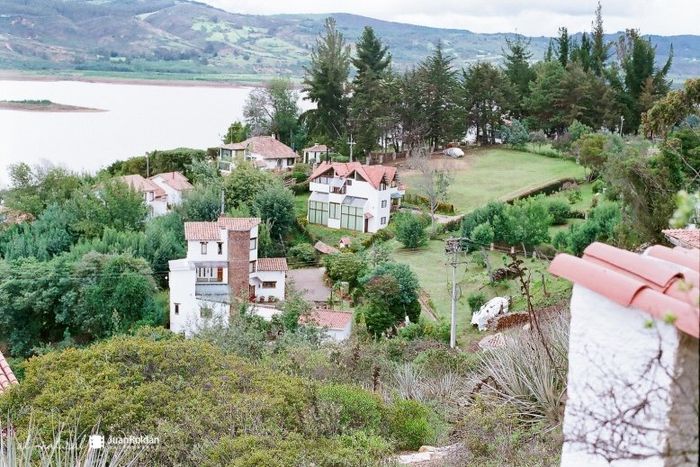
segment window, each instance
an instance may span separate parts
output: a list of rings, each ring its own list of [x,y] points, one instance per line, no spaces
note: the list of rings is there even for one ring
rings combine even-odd
[[[219,267],[221,268],[217,268],[217,282],[223,282],[223,268]]]
[[[308,223],[327,225],[328,216],[328,203],[324,202],[316,201],[309,200]]]
[[[339,203],[335,203],[331,202],[329,205],[329,218],[332,219],[340,219],[340,211],[341,211]]]
[[[346,205],[341,205],[341,228],[344,228],[352,230],[363,231],[364,229],[364,217],[363,208],[359,207],[354,207]]]
[[[200,242],[201,250],[201,254],[205,255],[206,253],[207,255],[207,242]]]
[[[262,288],[267,289],[276,288],[276,281],[264,281],[262,284]]]
[[[196,268],[196,274],[197,282],[223,282],[223,268],[200,267],[202,268]],[[219,275],[219,269],[221,269],[221,279],[218,279]]]
[[[382,224],[380,225],[385,225],[386,223],[386,217],[381,217],[380,223]]]
[[[387,206],[387,200],[382,200],[381,203],[381,208],[386,208]]]
[[[256,271],[256,261],[250,261],[249,264],[249,273],[257,272]]]
[[[213,310],[210,308],[206,307],[202,307],[201,309],[200,307],[200,317],[204,319],[211,319],[213,315]]]
[[[382,191],[387,189],[387,186],[385,182],[381,182],[380,185],[379,190]]]
[[[257,238],[251,238],[250,241],[250,250],[254,250],[257,249]]]
[[[180,304],[178,303],[174,303],[174,313],[175,315],[179,315],[180,309]]]
[[[351,186],[352,184],[352,179],[347,179],[345,183],[346,183],[347,186]]]

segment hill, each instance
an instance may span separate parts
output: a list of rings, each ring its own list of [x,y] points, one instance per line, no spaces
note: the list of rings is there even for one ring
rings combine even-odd
[[[227,12],[201,3],[183,0],[6,0],[0,0],[0,69],[29,71],[39,73],[75,73],[87,75],[125,75],[135,77],[258,81],[274,75],[284,75],[299,78],[326,15],[246,15]],[[365,25],[371,25],[390,47],[397,69],[411,66],[429,54],[437,40],[443,40],[460,66],[477,60],[499,61],[505,38],[513,34],[480,34],[464,30],[435,28],[389,22],[350,14],[332,14],[349,41],[354,42]],[[675,54],[671,75],[676,80],[700,75],[700,35],[650,36],[658,51],[659,60],[665,60],[672,42]],[[549,37],[531,37],[534,58],[542,57]],[[610,34],[609,39],[614,40],[620,34]]]

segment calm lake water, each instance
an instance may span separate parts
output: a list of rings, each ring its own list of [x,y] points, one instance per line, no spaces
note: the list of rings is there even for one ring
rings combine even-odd
[[[0,186],[8,185],[7,165],[21,160],[32,164],[44,160],[76,170],[94,171],[116,160],[143,154],[147,151],[180,147],[205,148],[218,145],[229,123],[241,118],[244,101],[252,88],[237,88],[90,83],[75,81],[20,81],[0,80],[0,100],[47,99],[57,103],[103,109],[107,112],[32,112],[0,109]]]

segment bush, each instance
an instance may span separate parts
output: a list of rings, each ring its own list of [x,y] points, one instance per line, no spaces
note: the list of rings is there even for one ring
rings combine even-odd
[[[396,232],[396,238],[407,248],[413,249],[425,245],[428,239],[428,236],[422,223],[419,218],[411,214],[406,214],[397,219],[395,228]]]
[[[421,352],[417,355],[413,361],[413,365],[420,371],[424,373],[436,375],[442,375],[447,373],[464,374],[475,370],[479,367],[480,358],[477,353],[465,352],[455,350],[447,348],[432,348]]]
[[[427,444],[432,444],[435,439],[436,433],[429,420],[430,412],[423,404],[413,400],[397,400],[389,409],[388,419],[389,423],[389,435],[396,440],[398,449],[417,450],[421,446]]]
[[[363,429],[370,433],[376,432],[379,430],[381,419],[381,402],[377,396],[357,387],[339,384],[329,384],[318,389],[317,396],[319,403],[325,403],[339,408],[337,422],[339,433],[346,433],[356,429]]]
[[[548,211],[552,216],[554,225],[562,225],[566,224],[566,223],[571,211],[570,206],[566,201],[559,199],[552,199],[548,201],[547,206]]]
[[[292,267],[303,267],[312,265],[316,263],[317,255],[315,248],[311,244],[305,243],[299,243],[289,249],[288,254]]]
[[[592,183],[591,188],[593,193],[596,194],[604,192],[605,184],[602,179],[597,179]]]
[[[582,200],[582,195],[580,191],[581,190],[576,189],[575,190],[571,190],[567,192],[566,196],[570,204],[575,204],[580,201]]]
[[[343,253],[331,255],[326,255],[323,260],[328,277],[335,282],[341,281],[348,282],[351,288],[357,287],[359,276],[365,267],[365,263],[361,257],[353,253],[349,253],[343,252]]]
[[[487,301],[486,295],[482,292],[472,292],[467,297],[467,301],[472,312],[472,313],[478,311]]]

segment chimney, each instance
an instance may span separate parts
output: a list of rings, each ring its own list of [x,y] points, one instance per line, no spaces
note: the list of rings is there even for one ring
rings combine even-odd
[[[249,293],[250,231],[227,230],[228,252],[228,279],[230,304],[242,299],[247,301]]]

